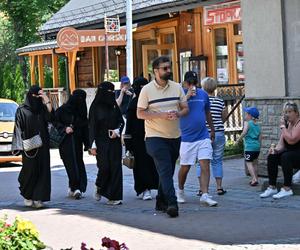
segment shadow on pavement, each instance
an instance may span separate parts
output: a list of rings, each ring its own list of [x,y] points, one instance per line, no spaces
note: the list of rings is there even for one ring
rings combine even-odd
[[[180,204],[180,214],[178,218],[169,218],[166,214],[154,211],[155,201],[144,201],[136,197],[133,188],[133,180],[131,171],[123,168],[124,184],[124,204],[119,206],[107,206],[105,198],[98,202],[93,199],[94,187],[94,181],[96,174],[96,168],[94,164],[86,164],[89,179],[88,188],[84,198],[80,200],[74,200],[66,197],[67,179],[64,168],[60,166],[52,166],[52,200],[44,210],[56,210],[57,216],[64,215],[72,215],[110,222],[121,225],[185,239],[191,239],[220,244],[231,244],[278,243],[287,244],[300,243],[299,232],[300,228],[299,197],[291,197],[285,200],[275,201],[271,199],[261,200],[258,195],[260,191],[259,187],[250,189],[247,184],[248,180],[243,174],[244,169],[230,168],[230,162],[225,172],[229,181],[225,183],[228,190],[226,195],[217,197],[214,192],[214,183],[213,179],[211,192],[219,203],[219,207],[204,207],[199,205],[199,198],[195,195],[198,189],[197,178],[192,170],[187,181],[187,204]],[[19,211],[31,211],[22,206],[22,200],[18,193],[17,172],[8,172],[0,173],[0,204],[2,208],[11,209]],[[98,232],[89,232],[95,234]]]

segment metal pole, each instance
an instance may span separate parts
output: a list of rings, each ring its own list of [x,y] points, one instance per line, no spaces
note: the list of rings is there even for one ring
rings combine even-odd
[[[133,79],[133,55],[132,36],[132,0],[126,0],[126,36],[127,40],[126,45],[126,71],[127,75],[131,81],[132,83]]]
[[[105,50],[106,66],[106,75],[107,79],[106,79],[108,82],[109,78],[109,54],[108,43],[107,38],[107,34],[105,31]]]
[[[109,78],[109,51],[108,46],[107,31],[107,26],[106,13],[104,18],[105,32],[105,53],[106,69],[106,78],[108,79],[106,79],[108,82]]]

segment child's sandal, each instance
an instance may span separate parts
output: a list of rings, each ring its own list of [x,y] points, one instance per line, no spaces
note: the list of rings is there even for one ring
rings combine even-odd
[[[217,190],[217,194],[220,195],[224,195],[227,191],[222,188],[218,189]]]

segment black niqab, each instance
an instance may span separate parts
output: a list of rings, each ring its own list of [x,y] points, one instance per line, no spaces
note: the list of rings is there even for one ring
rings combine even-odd
[[[42,99],[41,97],[37,97],[39,93],[38,92],[42,89],[38,86],[36,85],[32,85],[34,86],[31,86],[26,96],[25,103],[26,106],[30,107],[31,111],[36,114],[41,112],[43,108],[43,104]],[[37,96],[33,96],[33,94],[35,95]]]
[[[85,91],[80,89],[77,89],[73,91],[72,96],[71,94],[65,106],[68,109],[72,112],[71,113],[75,114],[78,116],[85,118],[87,118],[87,112],[86,97],[86,93]]]
[[[141,91],[142,87],[146,85],[147,84],[148,84],[147,78],[146,80],[144,77],[138,77],[134,79],[132,87],[136,96],[138,97]]]
[[[102,104],[101,103],[109,106],[113,106],[116,105],[114,89],[114,85],[110,82],[106,81],[98,85],[98,87],[97,92],[95,97],[94,102],[98,104],[98,103]]]

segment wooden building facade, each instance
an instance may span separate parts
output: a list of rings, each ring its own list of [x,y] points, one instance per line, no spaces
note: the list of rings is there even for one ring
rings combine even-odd
[[[142,8],[141,4],[134,7],[133,56],[134,77],[142,75],[150,80],[153,76],[151,66],[153,59],[161,55],[168,55],[172,62],[173,81],[182,82],[184,73],[189,69],[197,72],[201,77],[208,76],[215,77],[220,84],[233,84],[244,83],[244,74],[243,45],[241,23],[241,10],[240,1],[213,0],[209,1],[185,1],[160,1],[153,5]],[[31,83],[44,87],[45,77],[45,66],[52,68],[53,89],[61,86],[59,60],[65,60],[68,83],[68,88],[72,91],[77,88],[93,88],[105,79],[105,48],[102,44],[94,47],[86,46],[78,47],[72,50],[61,49],[55,39],[59,30],[65,26],[74,27],[78,30],[103,29],[103,19],[99,18],[97,22],[75,23],[61,21],[61,25],[51,29],[46,27],[52,24],[53,18],[57,20],[61,19],[62,14],[69,13],[64,8],[73,3],[71,0],[63,9],[42,27],[41,34],[47,40],[42,43],[25,46],[17,51],[20,56],[28,56],[30,60],[30,75]],[[125,45],[109,47],[109,60],[110,78],[114,81],[118,81],[120,77],[126,74],[126,54]],[[204,69],[197,64],[197,59],[202,57],[206,60]],[[121,7],[119,12],[111,15],[119,14],[123,23],[122,14],[125,10]],[[98,0],[93,2],[106,2]]]

